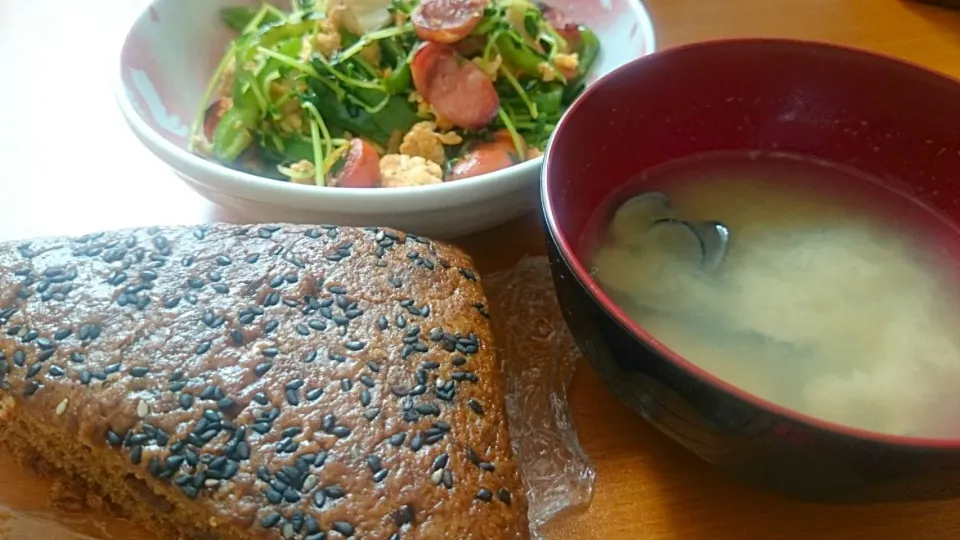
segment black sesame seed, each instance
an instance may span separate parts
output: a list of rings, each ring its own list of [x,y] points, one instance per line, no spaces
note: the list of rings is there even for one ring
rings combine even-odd
[[[318,491],[314,493],[313,500],[314,505],[318,508],[322,508],[326,501],[326,496],[324,491]]]
[[[424,444],[423,437],[420,433],[416,433],[411,440],[410,445],[411,450],[415,452],[420,450]]]
[[[401,526],[412,522],[414,518],[414,508],[409,504],[405,504],[392,512],[391,516],[396,526],[400,527]]]
[[[263,528],[271,528],[278,524],[281,519],[281,515],[275,512],[271,512],[261,519],[260,524]]]
[[[35,381],[31,381],[26,387],[23,392],[23,396],[31,396],[36,393],[36,391],[40,388],[40,384]]]
[[[226,284],[217,283],[212,285],[213,290],[218,293],[221,294],[228,294],[229,292],[229,288]]]
[[[113,374],[119,372],[121,368],[121,364],[119,363],[115,363],[105,367],[103,371],[106,374]]]
[[[149,372],[149,368],[142,366],[137,366],[130,369],[130,375],[134,377],[143,377]]]
[[[257,376],[262,376],[273,367],[273,363],[269,361],[258,364],[259,365],[255,366],[254,371]]]
[[[245,260],[248,264],[253,264],[257,263],[260,257],[260,253],[252,253],[247,256]]]
[[[65,339],[72,334],[72,330],[68,328],[64,328],[57,331],[54,335],[54,339],[59,341]]]
[[[303,387],[304,383],[303,379],[294,379],[286,384],[285,388],[288,390],[298,390]]]
[[[453,472],[449,469],[444,470],[442,479],[443,485],[449,489],[453,489]]]
[[[371,396],[369,390],[363,389],[360,394],[360,399],[361,405],[365,407],[369,405],[371,401]]]
[[[284,500],[290,503],[294,503],[299,502],[301,498],[299,493],[295,490],[291,488],[287,488],[283,493]]]
[[[271,319],[273,320],[268,321],[264,327],[264,333],[267,334],[271,333],[276,330],[279,326],[280,322],[276,319]]]
[[[272,292],[265,297],[263,301],[263,306],[268,307],[275,306],[280,303],[281,299],[280,295],[276,292]]]
[[[273,504],[279,504],[283,499],[282,493],[279,492],[271,488],[269,488],[265,491],[265,495],[268,501]]]
[[[336,426],[330,431],[333,435],[339,438],[344,438],[348,437],[351,433],[350,429],[344,426]]]
[[[344,497],[346,493],[341,487],[335,485],[326,487],[323,491],[328,498],[333,499],[338,499]]]
[[[380,408],[370,408],[365,411],[363,415],[368,421],[372,421],[378,416],[380,412]]]
[[[288,403],[292,406],[296,406],[300,404],[299,397],[295,390],[287,390],[285,393],[285,397]]]
[[[493,497],[492,493],[486,488],[482,488],[476,493],[476,498],[484,502],[491,502]]]
[[[375,373],[379,373],[380,371],[380,367],[378,363],[374,361],[370,360],[372,361],[368,361],[367,366],[371,371]]]
[[[279,349],[275,347],[270,347],[266,348],[261,351],[263,355],[264,356],[270,358],[276,357],[279,353]]]
[[[361,351],[366,347],[367,343],[366,341],[347,341],[344,345],[348,350],[353,351]]]
[[[295,327],[295,331],[299,334],[305,336],[309,335],[309,330],[307,326],[303,324],[297,324]]]
[[[197,346],[195,350],[195,354],[200,355],[206,354],[210,350],[211,346],[211,342],[207,341],[203,341]]]
[[[323,331],[328,327],[324,321],[317,319],[313,319],[308,322],[308,326],[313,329],[319,331]]]
[[[28,369],[26,373],[26,378],[32,378],[36,376],[40,372],[43,367],[43,364],[38,362],[31,365]]]
[[[446,453],[442,453],[435,458],[432,464],[431,471],[435,471],[446,467],[449,461],[449,455]]]
[[[218,393],[218,388],[212,385],[208,385],[203,389],[199,395],[200,399],[207,400],[215,399]]]
[[[484,409],[481,403],[474,399],[468,399],[468,405],[476,414],[480,415],[484,415]]]

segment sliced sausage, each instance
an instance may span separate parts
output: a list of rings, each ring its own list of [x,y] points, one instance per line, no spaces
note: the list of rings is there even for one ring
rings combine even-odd
[[[514,155],[507,151],[498,143],[483,143],[468,153],[451,168],[450,180],[457,180],[481,175],[510,167],[515,164]]]
[[[334,184],[338,187],[363,188],[379,187],[381,179],[379,164],[379,156],[373,146],[358,137],[351,140],[350,147],[344,159],[344,164],[342,168],[334,177]]]
[[[465,38],[475,29],[482,19],[488,0],[422,0],[411,15],[411,21],[420,40],[443,44],[451,44]]]
[[[210,105],[206,110],[204,114],[203,131],[207,141],[212,142],[214,138],[215,131],[219,123],[232,105],[232,99],[224,97],[217,100]]]
[[[437,112],[456,126],[466,129],[479,129],[485,127],[496,117],[500,107],[498,95],[491,80],[478,66],[458,55],[450,46],[432,43],[425,43],[416,51],[411,66],[414,85],[422,97],[435,108]]]
[[[480,148],[491,146],[501,148],[512,156],[517,157],[517,149],[509,131],[505,129],[500,129],[492,134],[492,141],[487,143],[482,143],[477,147]],[[521,140],[521,149],[525,154],[526,150],[525,141]],[[522,161],[525,156],[519,156],[517,159]]]
[[[545,21],[549,23],[557,32],[557,33],[567,41],[568,47],[568,52],[575,52],[579,50],[581,37],[580,36],[579,24],[569,19],[562,11],[557,8],[540,3],[538,7]]]

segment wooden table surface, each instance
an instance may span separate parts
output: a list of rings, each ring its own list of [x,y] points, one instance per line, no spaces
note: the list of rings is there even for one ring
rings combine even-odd
[[[101,228],[243,219],[220,211],[186,188],[136,141],[123,124],[108,88],[120,34],[116,24],[126,19],[139,2],[132,0],[0,0],[0,174],[0,240],[47,234],[81,233]],[[919,540],[960,538],[960,502],[872,506],[825,507],[797,503],[737,483],[699,461],[662,436],[614,400],[586,364],[579,367],[570,395],[581,439],[598,470],[593,502],[586,510],[561,517],[549,527],[550,538],[700,539],[723,540],[816,538],[821,539]],[[663,48],[705,39],[739,36],[779,36],[830,41],[866,48],[911,60],[960,77],[960,13],[894,0],[647,0]],[[535,219],[531,217],[459,242],[476,257],[485,273],[509,267],[524,253],[541,253],[543,240]],[[0,455],[0,504],[28,510],[42,510],[47,484],[15,470]]]

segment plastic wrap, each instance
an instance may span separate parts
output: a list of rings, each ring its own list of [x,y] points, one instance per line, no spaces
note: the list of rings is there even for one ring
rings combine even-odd
[[[564,510],[589,503],[595,478],[595,469],[579,442],[567,398],[567,389],[581,355],[565,325],[556,297],[547,257],[524,257],[514,268],[486,277],[484,281],[488,297],[498,352],[508,384],[506,400],[513,449],[522,471],[529,504],[529,519],[534,538],[542,538],[540,531],[549,520]]]

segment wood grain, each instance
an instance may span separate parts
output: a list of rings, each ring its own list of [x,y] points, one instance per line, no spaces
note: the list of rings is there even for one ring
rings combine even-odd
[[[120,28],[140,3],[128,0],[48,0],[44,2],[0,0],[0,104],[4,126],[0,135],[0,239],[83,232],[101,228],[243,219],[218,210],[187,189],[137,142],[122,123],[110,93],[109,76],[121,35]],[[549,527],[550,538],[612,538],[662,540],[727,540],[815,538],[825,540],[937,540],[960,537],[960,502],[870,506],[817,506],[793,502],[737,483],[683,451],[613,400],[586,364],[578,370],[571,397],[581,438],[599,470],[594,499],[588,509],[561,517]],[[899,0],[646,0],[655,22],[661,48],[707,39],[749,36],[777,36],[828,41],[861,47],[906,59],[960,77],[960,13]],[[525,253],[542,253],[542,238],[537,218],[532,216],[460,242],[477,258],[483,272],[509,267]],[[0,505],[28,511],[43,511],[48,484],[14,467],[0,455]],[[73,525],[97,537],[136,537],[131,527],[111,521],[103,531],[93,521]]]

